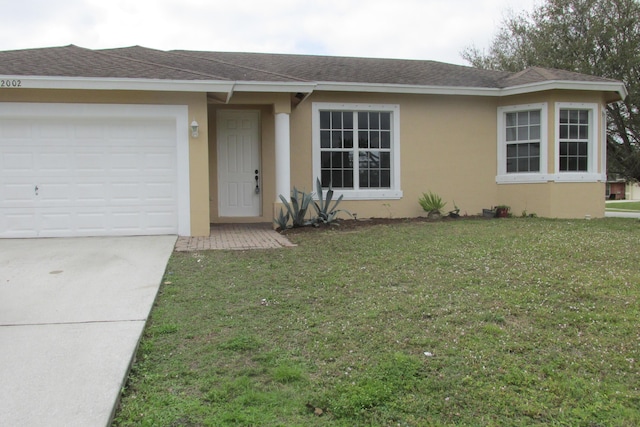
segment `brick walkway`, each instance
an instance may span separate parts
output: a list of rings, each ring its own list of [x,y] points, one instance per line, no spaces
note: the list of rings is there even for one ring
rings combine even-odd
[[[217,249],[237,250],[258,249],[267,249],[297,246],[292,243],[284,236],[273,230],[271,224],[212,224],[209,237],[179,237],[174,250],[179,251],[213,250]]]

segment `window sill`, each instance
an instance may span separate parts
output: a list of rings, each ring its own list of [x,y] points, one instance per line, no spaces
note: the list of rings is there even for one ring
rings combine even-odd
[[[496,175],[496,184],[524,184],[535,183],[558,182],[606,182],[606,177],[601,174],[584,172],[585,173],[568,173],[546,174],[514,174]]]
[[[342,195],[344,200],[395,200],[403,198],[403,192],[399,190],[388,189],[384,190],[344,190],[334,189],[334,200]]]
[[[496,175],[496,183],[501,184],[512,184],[535,183],[545,183],[553,180],[552,176],[548,174],[530,173],[511,173],[513,174]]]

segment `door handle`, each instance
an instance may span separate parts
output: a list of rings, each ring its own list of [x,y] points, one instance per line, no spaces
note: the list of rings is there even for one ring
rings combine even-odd
[[[255,193],[258,194],[260,193],[259,180],[259,171],[256,169],[254,173],[255,173],[255,183],[256,181],[255,189]]]
[[[38,185],[36,185],[34,189],[35,195],[38,195],[39,189]]]

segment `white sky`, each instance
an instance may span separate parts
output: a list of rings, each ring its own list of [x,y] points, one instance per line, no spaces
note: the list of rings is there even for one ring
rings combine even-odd
[[[465,65],[459,53],[467,46],[487,47],[505,16],[511,11],[518,14],[540,4],[540,0],[0,0],[0,50],[7,50],[67,45],[72,44],[89,48],[108,48],[138,45],[163,50],[176,49],[307,54],[397,58],[434,60]]]

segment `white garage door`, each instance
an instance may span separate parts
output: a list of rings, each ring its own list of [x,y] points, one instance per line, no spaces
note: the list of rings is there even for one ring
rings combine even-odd
[[[39,105],[42,114],[17,115],[10,104],[3,104],[6,112],[0,118],[0,237],[41,237],[178,234],[180,209],[179,203],[178,142],[176,118],[169,116],[156,116],[147,107],[135,112],[128,106],[118,112],[117,106]]]

